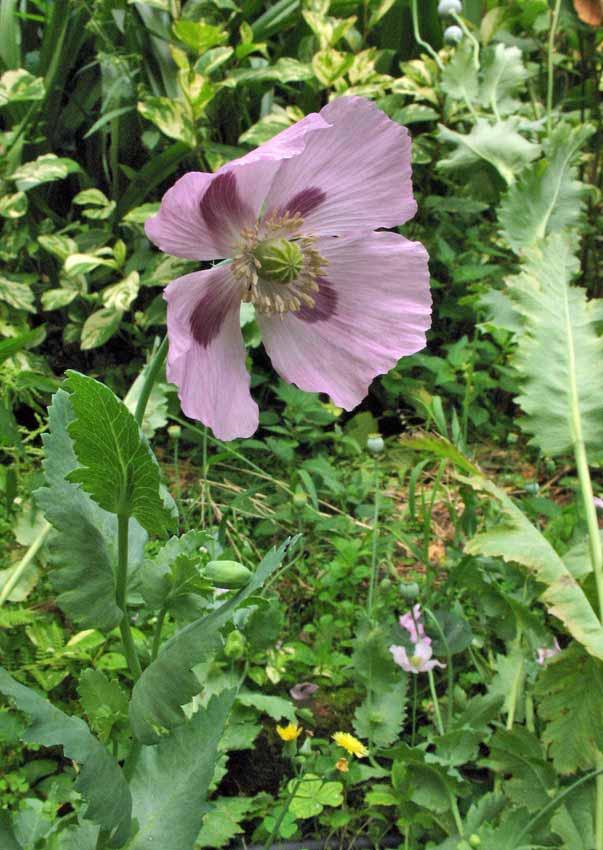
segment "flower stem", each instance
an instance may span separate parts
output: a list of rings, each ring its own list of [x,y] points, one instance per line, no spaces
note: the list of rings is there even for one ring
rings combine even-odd
[[[156,658],[158,654],[161,638],[162,629],[167,611],[167,609],[164,605],[159,612],[155,626],[152,646],[151,655],[152,661]]]
[[[367,613],[369,621],[372,622],[373,616],[374,601],[377,573],[377,547],[379,528],[379,493],[380,487],[379,464],[377,458],[375,458],[374,479],[374,507],[372,537],[371,564],[371,568],[368,597],[367,602]]]
[[[0,608],[4,604],[17,584],[45,541],[51,528],[50,523],[46,522],[43,527],[21,560],[15,568],[13,573],[7,580],[0,593]]]
[[[166,357],[168,349],[168,337],[166,335],[154,355],[146,370],[146,374],[140,395],[136,407],[135,414],[135,418],[140,427],[142,423],[150,395]]]
[[[427,51],[434,60],[441,72],[443,69],[443,65],[439,56],[429,43],[423,40],[420,34],[418,14],[417,4],[417,0],[411,0],[411,14],[415,41]]]
[[[119,513],[118,518],[118,558],[116,580],[116,602],[122,613],[119,627],[125,654],[129,669],[135,682],[140,677],[142,670],[133,639],[128,616],[126,595],[127,591],[128,551],[129,516]]]
[[[428,677],[430,690],[434,707],[434,711],[436,720],[436,724],[439,734],[443,735],[445,730],[443,724],[436,691],[434,678],[432,670],[428,670]]]
[[[561,4],[561,0],[555,0],[548,42],[547,95],[547,131],[549,135],[552,131],[553,88],[554,78],[553,58],[554,56],[554,45],[558,23]]]

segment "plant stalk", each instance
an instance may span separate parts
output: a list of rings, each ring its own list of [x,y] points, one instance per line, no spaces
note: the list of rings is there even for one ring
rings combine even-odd
[[[18,583],[29,565],[33,560],[45,541],[48,534],[51,529],[51,525],[46,521],[44,526],[21,560],[15,568],[13,573],[7,580],[0,593],[0,608],[2,606]]]
[[[374,480],[374,507],[372,537],[371,562],[371,567],[367,605],[367,613],[369,621],[372,623],[373,616],[374,602],[377,574],[377,546],[379,530],[379,494],[380,486],[379,463],[377,458],[375,459]]]
[[[159,346],[148,367],[141,392],[135,410],[135,418],[139,426],[141,426],[151,392],[160,371],[164,363],[168,350],[168,338],[167,334]]]
[[[434,707],[434,711],[438,733],[443,736],[445,732],[442,719],[436,690],[434,678],[432,670],[427,670],[430,690]]]
[[[550,136],[552,130],[553,89],[554,79],[554,46],[560,12],[561,0],[555,0],[548,43],[547,74],[547,132]]]
[[[423,47],[435,61],[440,71],[443,71],[443,65],[439,56],[429,43],[423,40],[420,33],[418,12],[417,5],[417,0],[411,0],[410,4],[414,38],[417,44]]]
[[[118,517],[118,558],[116,580],[116,602],[123,614],[119,624],[120,632],[127,662],[134,681],[140,677],[142,670],[131,632],[127,607],[128,540],[129,526],[129,515],[120,513]]]

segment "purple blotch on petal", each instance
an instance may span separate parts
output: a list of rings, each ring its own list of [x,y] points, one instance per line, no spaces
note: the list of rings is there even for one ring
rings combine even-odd
[[[238,192],[236,176],[232,171],[226,171],[216,176],[211,182],[200,202],[200,210],[203,218],[208,228],[215,233],[223,235],[224,231],[241,226],[252,214],[243,202]]]
[[[218,336],[228,313],[233,307],[233,301],[230,292],[217,291],[204,294],[193,310],[190,317],[190,328],[192,336],[199,345],[205,348]]]
[[[331,319],[337,313],[337,307],[338,299],[336,291],[330,282],[324,278],[318,278],[316,282],[319,284],[319,290],[311,296],[315,299],[315,305],[311,307],[304,305],[295,314],[296,317],[310,324]]]
[[[299,192],[280,209],[280,214],[288,213],[292,215],[297,215],[304,218],[310,213],[323,203],[326,198],[326,193],[321,189],[317,187],[310,187]]]

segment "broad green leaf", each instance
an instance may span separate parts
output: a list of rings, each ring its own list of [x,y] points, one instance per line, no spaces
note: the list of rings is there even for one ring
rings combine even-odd
[[[211,49],[205,52],[195,64],[194,69],[197,73],[205,76],[209,76],[231,58],[234,52],[232,47],[221,46]],[[226,82],[230,83],[232,76],[232,72],[229,72],[228,77]]]
[[[203,825],[195,844],[195,848],[221,848],[230,842],[232,838],[243,833],[244,829],[239,825],[253,806],[253,799],[246,797],[220,797],[211,801],[211,810],[203,817]]]
[[[10,219],[15,219],[20,218],[27,213],[28,207],[28,202],[26,194],[21,192],[10,194],[4,194],[0,199],[0,216]]]
[[[33,797],[29,797],[24,800],[19,808],[13,815],[13,824],[14,834],[19,846],[28,850],[37,846],[51,831],[53,827],[53,820],[43,800]]]
[[[128,699],[125,693],[115,680],[109,680],[105,674],[100,670],[90,668],[85,670],[79,678],[78,691],[81,703],[90,726],[103,742],[108,740],[112,727],[121,721],[127,721]]]
[[[377,747],[387,747],[391,745],[398,739],[406,713],[406,703],[408,679],[407,675],[402,673],[397,683],[392,686],[371,691],[354,713],[354,732],[361,738],[372,741]]]
[[[238,693],[237,700],[241,705],[254,707],[259,713],[268,715],[274,720],[280,720],[284,717],[292,723],[296,722],[296,717],[295,708],[290,700],[285,699],[281,697],[246,690]]]
[[[488,744],[489,756],[481,762],[494,771],[497,776],[504,777],[502,786],[505,793],[513,803],[524,806],[531,812],[537,812],[546,805],[554,794],[557,784],[556,774],[551,765],[547,762],[540,742],[536,735],[521,726],[516,726],[511,730],[498,729]]]
[[[83,821],[80,825],[68,827],[59,833],[57,850],[96,850],[98,843],[99,827],[87,821]]]
[[[134,417],[108,387],[75,371],[69,370],[65,384],[75,416],[68,429],[80,467],[67,475],[69,481],[80,484],[101,508],[115,514],[122,513],[135,518],[149,533],[162,534],[172,522],[172,517],[164,506],[160,493],[160,476],[158,464]]]
[[[45,95],[44,82],[41,77],[35,77],[26,70],[22,69],[9,70],[0,76],[0,107],[10,103],[42,100]]]
[[[70,304],[79,294],[77,290],[73,289],[59,288],[48,290],[42,294],[41,301],[43,309],[49,311],[62,308]]]
[[[111,268],[115,268],[115,262],[98,255],[89,254],[75,253],[67,257],[64,262],[64,269],[67,275],[72,277],[88,273],[101,266],[106,266]]]
[[[94,188],[82,190],[73,197],[72,202],[78,205],[106,206],[110,203],[109,200],[101,190]]]
[[[325,806],[337,807],[343,804],[343,783],[335,781],[326,781],[322,778],[312,773],[305,773],[300,781],[295,779],[290,780],[288,784],[289,793],[293,793],[289,808],[291,812],[296,818],[305,819],[319,815],[323,810]]]
[[[113,835],[112,846],[120,846],[129,836],[132,801],[127,783],[117,762],[106,749],[90,732],[84,721],[79,718],[66,715],[32,690],[20,684],[0,666],[0,692],[14,702],[17,708],[29,717],[30,725],[23,735],[25,743],[33,743],[48,747],[61,746],[66,757],[79,763],[81,767],[75,785],[87,802],[85,817]]]
[[[39,156],[36,160],[26,163],[18,168],[9,178],[14,181],[20,191],[25,191],[43,184],[63,179],[72,173],[80,171],[80,165],[72,159],[59,157],[54,154],[50,153]]]
[[[427,452],[443,459],[449,460],[459,469],[471,475],[480,475],[479,469],[453,444],[445,438],[435,434],[428,434],[426,433],[407,438],[405,437],[401,439],[401,447],[420,452]]]
[[[0,275],[0,301],[7,303],[12,307],[18,310],[24,310],[30,312],[35,312],[34,303],[34,294],[30,286],[26,283]]]
[[[43,438],[45,455],[44,466],[45,486],[35,492],[35,499],[56,532],[49,543],[51,562],[57,567],[51,574],[51,582],[59,594],[56,601],[71,619],[86,628],[96,628],[106,632],[119,623],[122,615],[115,601],[114,565],[117,559],[117,518],[97,506],[81,487],[67,480],[67,476],[78,467],[78,461],[67,429],[74,418],[69,395],[62,389],[55,394],[49,413],[49,432]],[[133,571],[141,565],[147,534],[133,518],[129,526],[129,565]]]
[[[465,40],[457,47],[452,58],[442,72],[441,88],[443,92],[453,99],[463,101],[471,105],[477,99],[478,91],[478,76],[473,59],[473,50],[469,41]]]
[[[603,447],[603,369],[594,368],[603,358],[603,342],[598,325],[603,319],[603,300],[587,300],[585,289],[569,285],[578,268],[569,243],[569,239],[551,236],[546,242],[528,252],[521,273],[508,281],[508,291],[524,322],[523,331],[517,336],[517,348],[513,362],[522,379],[522,391],[516,400],[526,415],[519,423],[531,437],[530,442],[551,456],[571,452],[579,437],[576,423],[581,422],[581,437],[587,448],[599,450]]]
[[[202,688],[191,669],[203,661],[213,649],[218,630],[230,620],[236,608],[259,589],[271,574],[278,568],[291,541],[287,540],[278,548],[270,551],[258,567],[248,585],[231,598],[209,614],[194,621],[175,634],[164,646],[158,657],[146,669],[134,687],[130,707],[130,722],[135,735],[144,743],[156,743],[162,730],[175,728],[185,720],[181,708]]]
[[[356,16],[352,16],[344,19],[328,16],[317,11],[303,9],[302,13],[306,22],[318,39],[321,50],[332,48],[341,40],[357,20]]]
[[[202,577],[199,567],[200,557],[200,547],[208,541],[206,532],[192,530],[179,537],[171,537],[154,556],[146,561],[141,572],[141,590],[146,603],[153,609],[158,610],[165,606],[170,607],[177,601],[190,594],[207,591],[213,587],[210,582]]]
[[[543,239],[548,235],[576,225],[580,219],[588,187],[576,179],[575,162],[580,151],[592,133],[592,127],[563,124],[555,128],[545,146],[545,160],[537,163],[524,173],[516,184],[509,189],[500,207],[499,218],[503,234],[515,252],[519,253]]]
[[[500,43],[487,52],[483,67],[483,77],[480,87],[479,98],[482,105],[491,108],[497,117],[515,112],[519,103],[512,97],[528,77],[528,72],[523,63],[521,50],[514,46],[508,47]]]
[[[513,185],[517,174],[530,162],[538,156],[540,149],[538,145],[527,140],[517,132],[515,120],[510,119],[493,125],[482,119],[478,119],[468,134],[462,134],[440,125],[440,140],[454,144],[456,148],[450,156],[440,161],[438,167],[444,171],[448,171],[469,168],[482,161],[487,162],[496,169],[508,185]]]
[[[546,724],[543,734],[543,740],[548,747],[556,770],[562,774],[569,774],[579,770],[589,770],[596,766],[598,752],[603,751],[603,727],[600,721],[603,704],[603,666],[600,662],[585,654],[579,646],[573,645],[546,663],[536,683],[536,693],[540,700],[539,715]]]
[[[77,253],[78,249],[77,243],[72,239],[64,235],[55,233],[56,234],[43,234],[38,237],[38,242],[44,249],[63,262],[71,255]]]
[[[147,404],[142,424],[142,431],[149,440],[156,432],[167,424],[167,395],[168,385],[158,379],[153,385]],[[148,372],[150,360],[144,367],[130,388],[124,399],[124,403],[130,412],[134,414],[141,391]]]
[[[315,53],[312,60],[312,69],[316,77],[321,84],[326,87],[330,87],[350,69],[354,60],[353,54],[340,52],[332,48],[328,48]]]
[[[128,846],[128,850],[168,850],[191,850],[200,831],[209,787],[213,777],[220,738],[234,698],[234,693],[231,689],[210,700],[207,709],[201,709],[155,746],[142,748],[130,785],[133,804],[133,817],[138,821],[139,829]]]
[[[138,271],[132,271],[122,280],[105,288],[102,292],[102,301],[106,308],[115,311],[127,311],[137,297],[140,286],[140,279]]]
[[[3,850],[22,850],[21,845],[17,843],[12,824],[7,811],[0,811],[0,839]]]
[[[551,831],[563,840],[563,850],[589,850],[595,846],[594,814],[596,810],[594,784],[590,784],[576,789],[555,812],[550,823]]]
[[[289,107],[287,110],[275,105],[272,111],[263,117],[254,125],[242,134],[239,138],[239,142],[243,144],[255,145],[259,145],[268,140],[297,121],[304,117],[296,107]]]
[[[155,125],[167,136],[182,142],[191,147],[196,146],[196,137],[192,118],[190,111],[184,103],[165,97],[153,96],[147,98],[143,101],[139,101],[137,107],[140,114]]]
[[[229,79],[234,80],[238,84],[244,82],[258,82],[273,81],[282,83],[299,82],[312,79],[314,75],[311,65],[290,57],[282,57],[273,64],[255,68],[234,69],[229,75]]]
[[[200,53],[203,53],[213,47],[220,45],[228,41],[228,32],[218,26],[215,26],[204,21],[197,21],[181,19],[175,22],[172,27],[172,31],[177,38],[188,46]]]
[[[572,636],[597,658],[603,659],[603,629],[586,596],[561,559],[540,531],[532,525],[525,515],[502,490],[486,479],[474,477],[466,480],[476,489],[486,493],[497,502],[501,510],[501,515],[496,526],[476,536],[466,544],[465,551],[470,554],[502,558],[506,561],[521,564],[540,582],[546,586],[540,598],[551,614],[561,620]]]
[[[123,311],[112,307],[105,307],[91,314],[84,323],[81,333],[81,350],[90,350],[99,347],[109,340],[119,329],[123,316]]]
[[[425,753],[417,747],[412,748],[402,743],[395,746],[395,760],[392,772],[392,783],[396,791],[402,793],[416,804],[436,813],[443,813],[449,810],[450,806],[451,795],[457,795],[460,787],[459,779],[454,778],[442,765],[437,764],[433,755]]]

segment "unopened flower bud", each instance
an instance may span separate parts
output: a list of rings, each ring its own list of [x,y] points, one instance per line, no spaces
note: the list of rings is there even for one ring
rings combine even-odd
[[[294,492],[292,499],[293,503],[296,508],[303,508],[307,504],[308,498],[306,492],[300,489],[299,489]]]
[[[461,41],[463,37],[463,33],[461,28],[457,25],[453,25],[446,28],[443,35],[445,41],[452,43],[457,44]]]
[[[169,438],[174,440],[178,440],[181,436],[182,430],[179,425],[170,425],[167,430]]]
[[[208,563],[204,569],[205,576],[217,587],[232,589],[244,587],[248,584],[252,574],[247,568],[238,562],[226,560],[215,560]]]
[[[246,643],[244,635],[239,631],[235,629],[229,633],[226,639],[224,650],[226,657],[235,660],[242,658],[245,652],[245,647]]]
[[[382,437],[379,433],[373,433],[368,435],[367,442],[367,448],[369,452],[375,455],[382,453],[384,450],[384,441]]]
[[[462,4],[461,0],[440,0],[438,7],[438,13],[442,16],[446,15],[459,14],[462,10]]]
[[[481,841],[480,836],[474,833],[469,836],[469,843],[472,848],[476,848],[480,846],[481,845]]]

